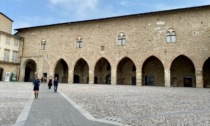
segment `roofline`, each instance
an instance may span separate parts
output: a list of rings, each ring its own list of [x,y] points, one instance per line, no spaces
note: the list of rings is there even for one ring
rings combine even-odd
[[[1,12],[0,13],[1,14],[11,21],[14,22],[13,20]]]
[[[0,31],[0,34],[5,34],[3,35],[10,36],[11,37],[20,39],[24,37],[14,35],[3,31]]]
[[[54,26],[59,25],[72,24],[77,23],[88,22],[97,21],[104,20],[113,19],[127,17],[135,16],[144,15],[151,14],[160,13],[167,12],[176,11],[187,10],[192,9],[203,8],[210,7],[210,5],[201,5],[203,6],[199,6],[189,7],[181,8],[166,10],[157,11],[149,12],[135,14],[125,15],[120,16],[108,17],[104,18],[92,19],[87,20],[75,21],[69,22],[59,23],[44,25],[36,26],[21,28],[14,29],[17,31],[23,30],[26,29],[36,28],[43,27]]]

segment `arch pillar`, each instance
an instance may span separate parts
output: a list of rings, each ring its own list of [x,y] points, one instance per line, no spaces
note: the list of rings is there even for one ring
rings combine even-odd
[[[21,65],[20,70],[19,80],[20,82],[24,82],[25,70],[25,66]]]
[[[136,85],[138,86],[142,86],[142,71],[141,70],[137,70],[136,73]]]
[[[54,79],[54,68],[52,67],[50,67],[49,74],[49,78]]]
[[[73,84],[73,78],[74,80],[73,75],[74,77],[74,71],[70,70],[67,72],[69,73],[68,76],[68,82],[69,84]]]
[[[170,69],[166,69],[164,70],[165,82],[165,87],[171,87],[171,76]]]
[[[89,84],[94,84],[94,71],[93,70],[89,70]]]
[[[196,78],[196,87],[199,88],[203,88],[203,77],[202,70],[200,69],[196,69],[196,76],[195,74]]]
[[[116,85],[117,84],[117,80],[115,79],[117,78],[116,74],[117,76],[116,72],[117,74],[116,68],[112,68],[111,71],[111,85]]]

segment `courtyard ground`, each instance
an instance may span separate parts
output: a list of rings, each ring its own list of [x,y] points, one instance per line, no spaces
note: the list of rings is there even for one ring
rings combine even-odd
[[[126,86],[118,85],[114,86],[108,85],[98,85],[76,84],[59,84],[59,92],[65,95],[77,104],[82,109],[92,115],[95,119],[101,119],[116,122],[127,125],[140,126],[160,125],[175,126],[187,126],[185,125],[192,126],[202,126],[210,126],[210,89],[198,88],[177,88],[173,87],[169,88],[165,87],[146,87]],[[31,83],[26,83],[16,82],[12,83],[0,82],[0,125],[9,126],[14,125],[24,106],[30,98],[32,94],[32,88],[33,88]],[[40,88],[47,88],[46,84],[42,84]],[[52,89],[48,91],[53,91]]]

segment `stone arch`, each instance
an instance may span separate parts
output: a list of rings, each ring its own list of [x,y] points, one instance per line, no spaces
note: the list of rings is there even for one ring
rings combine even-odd
[[[160,60],[156,57],[155,56],[151,56],[145,60],[143,64],[142,71],[142,85],[153,86],[164,86],[164,66]]]
[[[3,81],[4,69],[0,67],[0,81]]]
[[[69,69],[68,65],[65,60],[61,58],[61,59],[58,60],[55,64],[54,73],[54,77],[58,77],[57,78],[60,83],[68,83],[68,69]]]
[[[196,85],[195,68],[193,63],[191,59],[184,55],[179,55],[181,56],[176,57],[173,61],[170,68],[171,76],[171,86],[184,87],[195,87]]]
[[[89,82],[89,66],[87,62],[82,58],[80,58],[80,60],[79,58],[75,64],[74,69],[74,77],[73,82],[76,83],[83,83],[88,84]]]
[[[24,74],[24,82],[32,82],[35,77],[36,72],[37,68],[37,66],[36,62],[32,59],[29,59],[25,61],[24,66],[25,71]]]
[[[99,59],[95,65],[94,72],[94,84],[111,84],[111,79],[110,81],[111,76],[111,66],[109,62],[106,58],[103,57]],[[110,76],[108,76],[109,74]]]
[[[136,67],[133,61],[134,60],[129,59],[131,58],[125,57],[119,61],[117,67],[117,84],[128,85],[136,85]]]
[[[203,72],[203,87],[208,88],[206,87],[210,88],[210,76],[209,78],[210,74],[210,57],[204,62],[202,70]]]

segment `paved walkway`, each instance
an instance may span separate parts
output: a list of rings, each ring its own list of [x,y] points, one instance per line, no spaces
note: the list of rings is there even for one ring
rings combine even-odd
[[[53,89],[49,90],[46,85],[42,85],[40,90],[40,94],[38,99],[33,99],[33,102],[29,112],[27,115],[27,119],[25,122],[24,120],[25,126],[114,126],[113,124],[109,124],[92,120],[89,120],[77,109],[66,99],[59,92],[55,93],[54,94]],[[22,120],[22,124],[23,126],[23,122]]]

